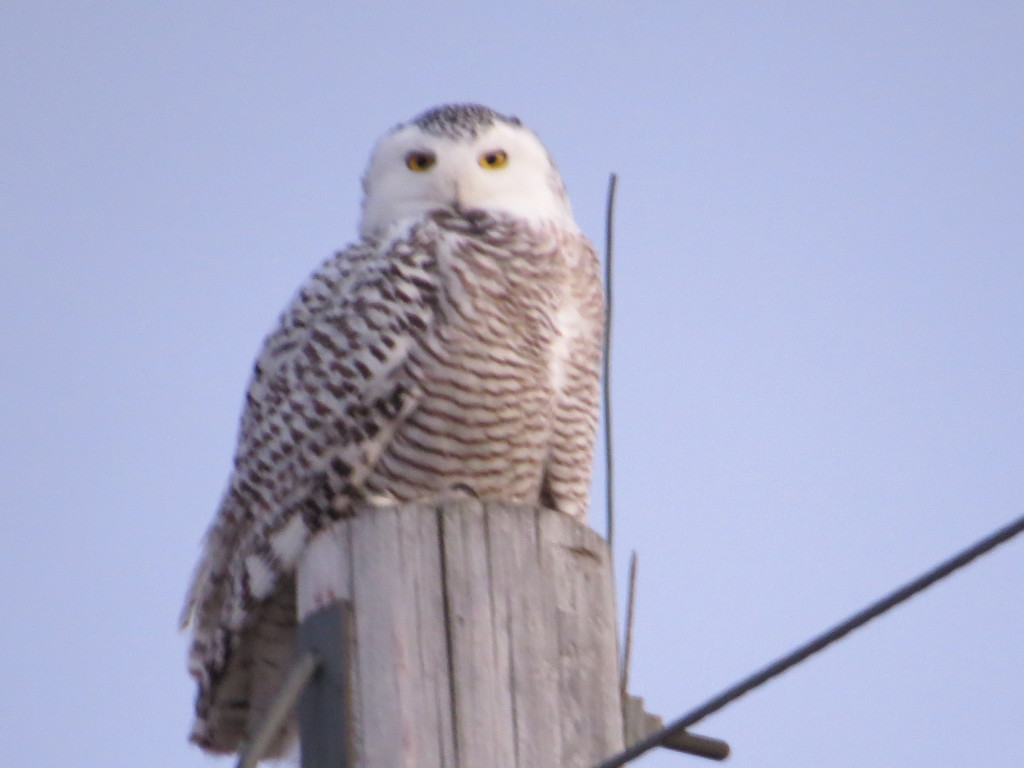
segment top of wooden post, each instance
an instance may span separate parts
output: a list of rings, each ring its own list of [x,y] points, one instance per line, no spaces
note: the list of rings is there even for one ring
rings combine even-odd
[[[339,736],[351,744],[351,768],[588,768],[622,747],[622,716],[618,677],[613,585],[608,547],[596,532],[564,514],[541,508],[497,502],[461,500],[435,505],[412,505],[364,509],[319,534],[299,566],[298,584],[300,618],[334,597],[350,604],[350,638],[337,640],[348,652],[351,722],[337,724]]]

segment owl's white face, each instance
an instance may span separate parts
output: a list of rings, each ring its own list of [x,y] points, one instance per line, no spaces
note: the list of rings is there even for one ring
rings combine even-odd
[[[364,180],[364,196],[360,234],[364,237],[383,235],[389,228],[439,209],[454,208],[464,211],[481,209],[493,213],[504,213],[536,223],[547,221],[575,229],[570,205],[560,178],[546,150],[531,130],[501,119],[475,127],[473,131],[450,131],[421,127],[418,121],[402,125],[381,139],[373,152]]]

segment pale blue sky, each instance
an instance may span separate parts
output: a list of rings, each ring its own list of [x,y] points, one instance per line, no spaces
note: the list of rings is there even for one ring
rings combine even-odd
[[[192,695],[176,620],[185,583],[226,478],[243,388],[257,345],[300,279],[355,233],[360,175],[374,139],[393,124],[441,102],[475,100],[520,117],[539,132],[560,164],[583,229],[600,239],[607,174],[619,172],[614,383],[616,409],[619,576],[633,548],[642,558],[633,686],[654,710],[673,717],[1023,510],[1024,494],[1024,5],[1011,2],[409,4],[7,2],[0,9],[0,463],[0,616],[0,766],[219,766],[185,743]],[[1024,542],[1016,542],[704,723],[700,730],[730,740],[735,768],[891,766],[1019,768],[1024,762]],[[697,765],[697,759],[658,753],[635,763],[643,768]],[[596,492],[592,522],[603,530],[603,493]]]

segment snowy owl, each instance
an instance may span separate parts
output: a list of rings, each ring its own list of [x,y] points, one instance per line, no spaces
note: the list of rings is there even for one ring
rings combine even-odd
[[[581,519],[586,515],[597,416],[604,305],[595,251],[576,226],[561,178],[544,145],[519,120],[478,105],[444,105],[389,130],[375,147],[364,177],[360,240],[321,265],[299,290],[260,349],[246,395],[233,468],[223,500],[209,530],[183,612],[182,625],[193,629],[188,668],[198,684],[192,740],[210,752],[236,752],[273,698],[292,654],[296,626],[294,570],[306,544],[321,527],[362,507],[439,499],[454,493],[545,506]]]

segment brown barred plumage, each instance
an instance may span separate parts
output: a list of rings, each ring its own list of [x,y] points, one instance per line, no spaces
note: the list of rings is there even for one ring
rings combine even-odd
[[[542,504],[581,518],[586,514],[598,404],[603,302],[594,249],[575,227],[557,172],[532,132],[484,107],[455,105],[435,110],[390,132],[378,146],[367,175],[362,241],[324,263],[306,282],[263,345],[247,393],[232,478],[207,540],[182,619],[195,631],[189,667],[199,686],[192,740],[212,752],[234,752],[272,696],[289,657],[295,629],[293,568],[310,536],[331,519],[348,513],[355,505],[427,500],[466,489],[480,497]],[[501,178],[459,166],[496,142],[521,169]],[[425,187],[406,170],[390,168],[409,146],[436,153],[438,170]],[[410,211],[408,185],[415,189],[419,207]]]

